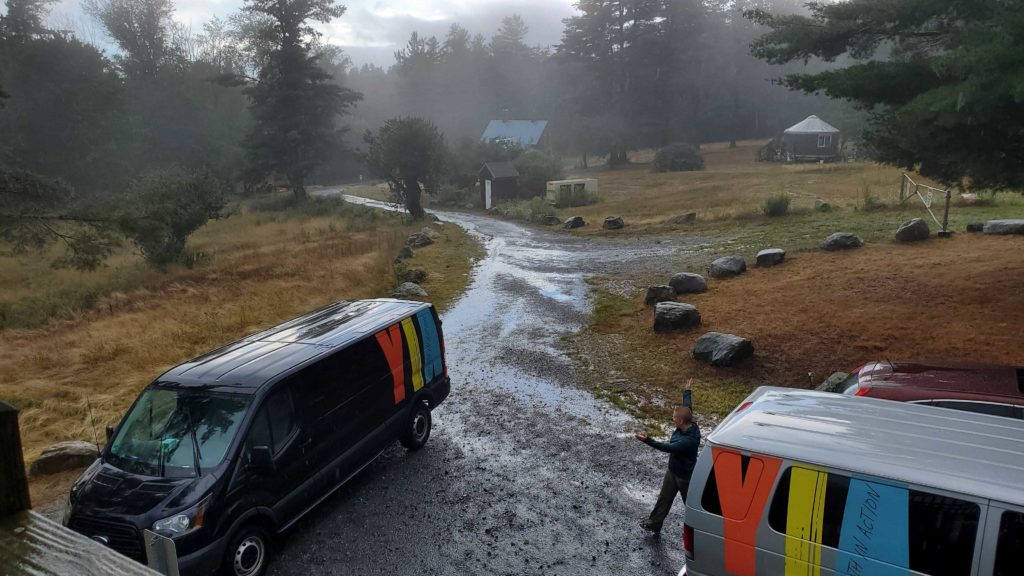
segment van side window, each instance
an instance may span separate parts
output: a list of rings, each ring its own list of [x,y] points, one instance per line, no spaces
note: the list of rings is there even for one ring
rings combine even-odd
[[[295,428],[294,412],[291,397],[287,390],[282,390],[273,394],[264,404],[255,418],[247,441],[248,447],[261,446],[269,446],[274,454],[278,453],[285,445],[290,438]]]
[[[1005,511],[1002,515],[999,531],[993,576],[1015,576],[1019,574],[1024,563],[1024,513]]]
[[[717,484],[717,479],[715,473],[713,466],[705,485],[701,500],[701,506],[706,512],[720,516],[722,515],[722,509]]]
[[[930,575],[970,575],[981,507],[974,503],[907,488],[811,468],[791,467],[782,474],[769,510],[769,527],[782,535],[838,549],[836,570],[844,574],[854,565],[861,571],[864,558]]]

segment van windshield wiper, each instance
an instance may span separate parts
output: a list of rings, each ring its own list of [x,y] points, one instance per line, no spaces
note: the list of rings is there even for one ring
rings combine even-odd
[[[195,472],[197,477],[201,477],[200,456],[200,450],[190,405],[186,410],[188,418],[190,436],[193,444],[193,456]]]

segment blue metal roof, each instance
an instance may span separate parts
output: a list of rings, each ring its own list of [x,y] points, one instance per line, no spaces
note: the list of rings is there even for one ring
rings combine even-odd
[[[546,120],[533,121],[529,120],[491,120],[480,140],[486,141],[497,140],[510,140],[522,146],[536,146],[540,141],[548,124]]]

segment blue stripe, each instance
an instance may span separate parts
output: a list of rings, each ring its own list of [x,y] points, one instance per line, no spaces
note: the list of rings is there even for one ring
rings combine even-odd
[[[423,373],[424,383],[430,383],[436,376],[443,374],[443,362],[440,344],[433,315],[428,308],[418,313],[416,317],[422,338]]]
[[[838,574],[854,576],[905,576],[909,571],[909,498],[907,489],[853,478],[850,482],[840,535],[839,548],[835,569]]]

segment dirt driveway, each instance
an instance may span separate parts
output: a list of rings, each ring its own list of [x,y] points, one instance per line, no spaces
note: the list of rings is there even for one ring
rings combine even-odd
[[[488,249],[466,294],[443,316],[453,393],[435,413],[434,433],[426,449],[411,455],[395,447],[293,529],[269,572],[280,575],[349,574],[588,574],[675,574],[681,566],[681,506],[677,504],[660,539],[646,537],[636,525],[652,505],[667,458],[633,440],[627,430],[634,427],[629,417],[579,390],[573,363],[559,351],[559,339],[582,328],[590,309],[584,276],[594,273],[627,275],[631,267],[651,258],[665,258],[681,248],[680,241],[646,239],[634,244],[565,237],[475,215],[438,213],[447,225],[461,225],[480,237]]]

